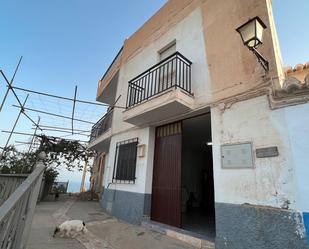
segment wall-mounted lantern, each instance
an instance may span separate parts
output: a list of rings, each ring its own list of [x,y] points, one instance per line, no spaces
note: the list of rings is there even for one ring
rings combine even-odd
[[[236,30],[240,35],[243,42],[245,46],[247,46],[249,50],[250,50],[256,55],[259,62],[267,73],[269,70],[269,64],[267,60],[257,51],[257,47],[261,44],[262,44],[263,37],[263,33],[266,28],[266,26],[263,22],[259,17],[254,17],[244,24],[242,25],[238,28]]]

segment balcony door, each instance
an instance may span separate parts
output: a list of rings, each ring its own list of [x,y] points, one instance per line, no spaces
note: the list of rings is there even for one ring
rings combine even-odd
[[[165,62],[162,67],[159,71],[157,80],[158,82],[156,92],[161,92],[172,87],[174,81],[175,83],[176,81],[176,70],[177,60],[175,59],[170,59]],[[173,41],[158,52],[160,61],[162,61],[166,59],[172,55],[176,52],[176,41]]]
[[[153,177],[152,200],[151,219],[159,222],[177,227],[181,227],[181,161],[182,139],[182,123],[180,122],[175,123],[159,127],[156,130],[155,153],[154,162]]]

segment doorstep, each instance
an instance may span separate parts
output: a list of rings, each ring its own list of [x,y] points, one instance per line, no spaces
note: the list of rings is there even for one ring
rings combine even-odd
[[[215,243],[206,239],[201,235],[185,230],[175,227],[149,220],[145,220],[147,221],[142,221],[141,225],[146,228],[153,230],[168,236],[179,240],[189,244],[197,248],[204,249],[215,249]]]

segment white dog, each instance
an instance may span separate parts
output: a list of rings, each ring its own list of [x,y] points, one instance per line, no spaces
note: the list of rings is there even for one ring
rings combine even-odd
[[[78,234],[78,233],[86,231],[85,222],[80,220],[71,220],[63,222],[61,225],[60,225],[55,228],[53,236],[54,238],[58,233],[60,237],[65,237],[63,236],[75,238]]]

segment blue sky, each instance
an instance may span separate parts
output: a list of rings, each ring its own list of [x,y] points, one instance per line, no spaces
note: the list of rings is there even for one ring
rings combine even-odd
[[[309,31],[308,27],[309,17],[309,0],[273,0],[273,8],[275,19],[279,40],[281,47],[282,54],[284,65],[291,65],[291,66],[309,61]]]
[[[0,67],[10,78],[20,56],[23,55],[23,60],[15,80],[15,85],[65,96],[72,97],[75,85],[78,85],[78,98],[95,101],[97,82],[111,62],[123,43],[124,39],[128,37],[160,7],[165,2],[161,0],[136,0],[132,1],[122,0],[105,1],[101,0],[86,1],[82,0],[55,0],[51,1],[33,0],[22,1],[12,0],[3,0],[1,4],[0,27],[1,32],[0,47]],[[0,130],[7,130],[11,127],[18,113],[17,109],[10,105],[17,103],[11,94],[4,109],[0,114]],[[15,131],[32,132],[31,124],[26,118],[22,117]],[[35,103],[28,103],[32,107],[43,110],[47,108],[44,104],[44,100],[32,94],[30,98]],[[67,115],[71,104],[56,101],[62,112]],[[80,180],[80,174],[71,174],[62,170],[63,179],[68,178],[76,180]],[[105,108],[90,108],[90,115],[96,110],[97,119],[105,113]],[[14,135],[11,141],[28,141],[28,137]],[[1,78],[0,85],[0,99],[2,100],[6,88]],[[0,147],[5,144],[7,134],[0,133]],[[50,125],[59,125],[49,118],[45,124]],[[79,105],[80,113],[88,111],[87,107]],[[55,103],[47,111],[57,111]],[[25,93],[18,92],[19,96],[24,99]],[[37,114],[30,113],[31,118],[36,119]],[[86,114],[82,119],[88,119]]]
[[[78,84],[78,98],[90,100],[95,100],[97,82],[109,65],[123,43],[124,39],[128,37],[164,4],[166,0],[115,0],[111,1],[103,0],[55,0],[51,1],[33,0],[22,1],[18,0],[1,0],[0,29],[1,34],[0,43],[0,67],[10,78],[20,56],[23,55],[23,61],[15,80],[15,85],[56,94],[72,97],[74,86]],[[309,0],[273,0],[273,5],[278,34],[282,51],[284,65],[294,65],[300,62],[309,61],[309,32],[307,28],[309,8]],[[12,125],[17,114],[18,110],[10,105],[17,103],[11,94],[4,109],[0,114],[0,130],[9,129]],[[80,105],[77,113],[87,120],[89,116],[98,118],[105,112],[105,108],[88,108]],[[69,114],[71,108],[70,104],[58,102],[51,107],[47,107],[49,111],[58,111],[63,114]],[[30,132],[31,124],[23,116],[16,130]],[[36,96],[31,95],[32,101],[29,105],[40,109],[47,108],[42,100]],[[6,89],[1,78],[0,83],[0,101]],[[7,135],[0,133],[0,146],[4,145]],[[24,141],[29,138],[15,136],[12,141],[19,140]],[[57,124],[51,118],[46,124]],[[19,96],[23,99],[26,95],[19,91]],[[35,119],[37,115],[33,113],[31,117]],[[77,125],[82,129],[81,123]]]

